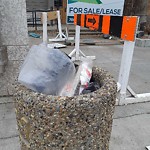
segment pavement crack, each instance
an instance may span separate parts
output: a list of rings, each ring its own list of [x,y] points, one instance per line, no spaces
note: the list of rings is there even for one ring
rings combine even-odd
[[[0,95],[0,98],[13,98],[13,95]]]
[[[150,114],[150,112],[146,112],[148,113],[143,113],[130,115],[122,117],[115,117],[112,119],[119,119],[128,118],[141,115],[148,114]]]
[[[0,140],[5,140],[17,137],[19,137],[18,133],[17,135],[13,135],[9,137],[4,137],[0,138]]]
[[[3,102],[1,103],[0,101],[0,105],[8,104],[12,104],[16,102]]]

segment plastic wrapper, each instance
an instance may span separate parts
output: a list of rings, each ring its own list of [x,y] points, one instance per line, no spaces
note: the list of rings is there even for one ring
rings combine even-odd
[[[60,96],[67,96],[71,97],[74,96],[77,89],[77,87],[80,81],[80,76],[82,68],[81,65],[78,67],[78,69],[74,78],[71,82],[67,82],[69,83],[65,85],[60,94]],[[76,93],[78,96],[79,94],[78,92],[78,94]]]
[[[89,59],[85,59],[82,63],[82,69],[80,77],[81,85],[86,87],[87,85],[88,87],[88,84],[91,78],[92,74],[93,61]]]
[[[88,87],[90,80],[92,76],[92,72],[93,62],[91,59],[85,58],[82,63],[82,68],[80,76],[81,87],[80,88],[80,92],[81,94],[83,90]]]
[[[96,89],[95,85],[92,84],[92,85],[89,83],[92,76],[92,72],[93,62],[92,60],[88,58],[84,58],[78,67],[76,74],[74,78],[71,82],[67,82],[69,83],[65,85],[60,94],[60,96],[67,96],[71,97],[75,95],[83,94],[95,91]]]
[[[73,63],[66,54],[57,49],[51,49],[41,44],[42,45],[38,45],[32,46],[22,66],[18,79],[18,81],[24,85],[28,88],[41,93],[53,95],[59,95],[63,88],[66,84],[73,80],[75,73],[75,68]]]

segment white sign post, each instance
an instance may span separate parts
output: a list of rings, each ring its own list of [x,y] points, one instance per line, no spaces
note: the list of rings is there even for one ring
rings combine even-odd
[[[119,94],[120,94],[119,100],[115,103],[118,105],[123,105],[135,103],[150,101],[150,93],[136,94],[128,85],[129,76],[132,62],[134,50],[135,45],[135,41],[131,42],[133,41],[125,41],[124,44],[122,57],[120,70],[118,82],[120,86]],[[127,89],[130,92],[133,97],[127,97],[126,95]]]
[[[122,16],[123,13],[124,3],[125,0],[68,0],[67,5],[67,22],[68,24],[72,24],[74,21],[74,15],[75,13],[80,14],[96,14],[103,15],[118,16]]]
[[[86,56],[80,49],[80,26],[76,25],[75,40],[75,47],[73,51],[69,54],[70,58],[71,56],[72,58],[73,61],[77,60],[81,60],[85,58],[93,59],[97,59],[96,58],[95,56]],[[81,54],[83,56],[80,56],[80,52]],[[72,57],[74,55],[75,53],[75,57]]]
[[[128,85],[129,76],[132,62],[134,50],[135,44],[135,40],[133,41],[126,41],[125,39],[124,44],[122,57],[120,70],[118,82],[118,85],[120,85],[120,89],[119,92],[120,96],[118,101],[115,103],[118,105],[123,105],[130,104],[134,103],[145,102],[150,100],[150,93],[136,94]],[[127,89],[130,92],[133,97],[127,97],[126,95]],[[138,19],[136,27],[135,38],[136,40],[136,36],[139,20],[139,19]]]

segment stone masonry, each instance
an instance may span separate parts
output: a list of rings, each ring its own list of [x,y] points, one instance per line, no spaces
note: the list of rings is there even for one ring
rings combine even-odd
[[[1,67],[3,70],[0,75],[0,96],[3,96],[12,95],[13,93],[12,85],[17,75],[18,70],[20,66],[20,65],[24,59],[28,50],[28,43],[27,28],[26,9],[26,5],[25,0],[1,0],[0,3],[0,45],[1,47],[5,47],[5,51],[1,51],[1,53],[0,62],[4,62],[8,59],[8,62],[4,71],[4,67],[3,63],[1,63]],[[7,56],[8,53],[8,58],[7,57],[4,58],[4,55]]]

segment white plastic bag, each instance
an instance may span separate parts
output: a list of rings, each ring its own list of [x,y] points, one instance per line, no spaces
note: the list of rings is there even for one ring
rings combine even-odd
[[[73,63],[66,54],[57,49],[52,49],[48,48],[44,45],[40,44],[42,45],[38,45],[32,46],[22,66],[19,76],[18,81],[24,85],[28,88],[41,93],[55,95],[59,95],[62,89],[68,82],[74,78],[75,72],[75,68]]]
[[[80,90],[79,94],[80,93],[86,88],[87,88],[89,83],[92,76],[92,72],[93,62],[91,59],[85,58],[82,63],[82,68],[80,76],[80,80],[81,84]]]
[[[82,61],[78,68],[78,70],[76,74],[74,79],[70,82],[67,84],[66,85],[63,89],[60,94],[60,96],[68,96],[70,97],[75,95],[73,94],[81,94],[84,89],[88,87],[90,80],[92,76],[92,70],[93,64],[93,60],[92,60],[88,58],[84,58],[83,60],[82,58]],[[75,93],[77,89],[77,87],[79,83],[81,83],[80,90],[79,89],[78,93]]]
[[[74,78],[71,82],[67,82],[69,83],[65,85],[60,94],[60,96],[66,96],[70,97],[74,96],[78,83],[79,85],[80,80],[80,76],[82,68],[81,65],[80,65],[76,74]]]
[[[82,69],[80,77],[81,85],[83,86],[87,86],[91,78],[92,74],[93,61],[90,59],[85,59],[82,63]]]

